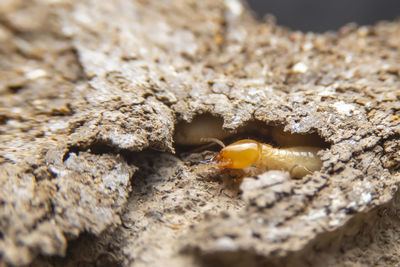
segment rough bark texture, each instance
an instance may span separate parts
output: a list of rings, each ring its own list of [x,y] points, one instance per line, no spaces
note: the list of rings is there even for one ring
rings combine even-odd
[[[297,266],[306,265],[343,266],[384,266],[400,264],[399,235],[400,231],[398,190],[400,163],[400,22],[386,22],[367,27],[345,26],[336,33],[317,34],[296,32],[275,25],[273,21],[256,22],[239,0],[170,1],[120,0],[95,1],[1,0],[0,5],[0,251],[2,264],[41,266],[47,263],[62,265],[90,264],[195,266],[224,264],[228,266]],[[198,163],[215,151],[176,153],[176,147],[186,139],[174,140],[174,130],[189,141],[193,133],[202,135],[202,130],[211,137],[256,135],[259,140],[278,145],[326,144],[319,155],[323,161],[322,170],[300,179],[291,179],[287,172],[270,171],[255,177],[245,178],[241,184],[230,181],[227,174],[208,167],[200,168]],[[269,132],[281,129],[282,140]],[[195,118],[200,114],[207,114],[200,121]]]

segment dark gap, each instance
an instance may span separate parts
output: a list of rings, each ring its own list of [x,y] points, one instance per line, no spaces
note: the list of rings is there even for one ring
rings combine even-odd
[[[400,2],[397,0],[354,0],[350,1],[344,0],[331,1],[309,0],[271,0],[267,1],[257,0],[247,0],[248,4],[258,18],[262,18],[267,14],[271,14],[276,17],[277,24],[288,27],[295,30],[319,32],[332,31],[336,31],[341,27],[349,23],[356,23],[360,25],[370,25],[382,20],[392,20],[399,16],[400,12]]]
[[[0,125],[2,125],[6,124],[9,119],[9,117],[3,114],[0,114]]]
[[[8,85],[8,88],[11,93],[15,94],[19,92],[20,91],[26,87],[23,85]]]
[[[156,171],[156,167],[155,167],[160,161],[160,157],[162,157],[165,152],[156,151],[151,149],[147,149],[139,152],[128,152],[123,152],[125,158],[129,164],[133,164],[139,168],[135,173],[135,179],[137,179],[137,177],[145,177],[155,172]]]
[[[63,159],[61,160],[66,161],[69,157],[70,153],[74,153],[78,155],[79,155],[79,152],[89,152],[93,154],[99,155],[106,154],[115,154],[128,155],[133,152],[127,150],[123,150],[117,147],[116,147],[104,140],[96,140],[95,142],[91,143],[74,145],[69,147],[68,152],[64,154]]]

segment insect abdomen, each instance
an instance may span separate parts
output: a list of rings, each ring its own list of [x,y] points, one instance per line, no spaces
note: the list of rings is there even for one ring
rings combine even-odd
[[[305,146],[286,148],[273,148],[269,146],[264,145],[262,151],[262,155],[258,163],[260,165],[268,169],[282,170],[286,170],[290,172],[292,177],[299,178],[311,173],[320,169],[322,165],[322,162],[317,155],[317,151],[321,148]]]

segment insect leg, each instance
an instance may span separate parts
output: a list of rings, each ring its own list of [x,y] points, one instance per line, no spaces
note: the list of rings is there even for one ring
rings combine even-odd
[[[302,168],[311,174],[313,173],[311,170],[304,166],[298,165],[300,164],[295,164],[289,171],[291,177],[293,177],[294,172],[293,174],[293,172],[296,167],[298,167]]]
[[[219,145],[223,148],[225,148],[225,144],[220,140],[216,138],[208,137],[210,138],[200,138],[200,141],[205,143],[209,142],[210,143],[215,143]]]

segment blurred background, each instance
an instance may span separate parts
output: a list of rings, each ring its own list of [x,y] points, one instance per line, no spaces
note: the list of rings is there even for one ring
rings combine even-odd
[[[246,0],[250,6],[261,20],[267,14],[273,14],[277,20],[277,24],[289,27],[293,30],[320,32],[332,30],[336,30],[347,23],[354,22],[360,25],[370,25],[381,20],[392,20],[400,16],[400,0],[335,0],[331,1],[321,0]]]

